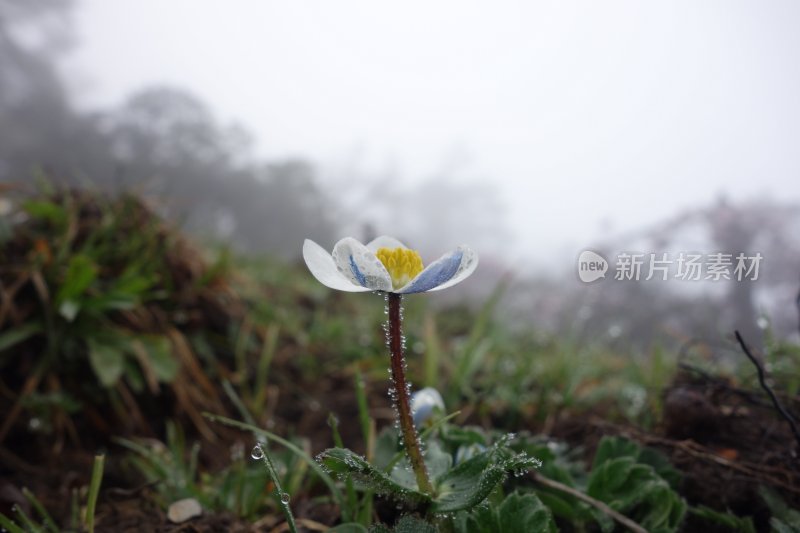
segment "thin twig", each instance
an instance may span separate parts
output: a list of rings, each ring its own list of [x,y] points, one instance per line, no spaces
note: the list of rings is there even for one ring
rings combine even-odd
[[[596,508],[630,530],[636,533],[648,533],[648,531],[636,522],[616,511],[603,502],[591,497],[584,493],[578,490],[556,481],[548,478],[536,472],[532,472],[531,474],[535,482],[546,487],[568,494]]]
[[[707,372],[701,368],[691,364],[680,362],[677,366],[683,370],[697,374],[702,378],[711,383],[743,398],[752,404],[767,408],[771,406],[770,402],[755,396],[753,392],[733,386],[725,380],[717,377]]]
[[[772,389],[766,382],[765,373],[763,367],[756,357],[752,353],[745,342],[738,330],[736,330],[735,335],[741,347],[745,354],[756,367],[758,374],[758,379],[761,386],[770,397],[776,409],[789,424],[799,447],[800,445],[800,431],[795,420],[782,405]]]

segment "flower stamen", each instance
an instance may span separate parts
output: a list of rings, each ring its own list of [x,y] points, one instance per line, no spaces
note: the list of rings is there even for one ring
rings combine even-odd
[[[423,270],[423,262],[418,252],[413,250],[398,247],[393,249],[387,248],[381,248],[377,250],[376,256],[386,268],[390,276],[394,290],[401,288],[407,284]]]

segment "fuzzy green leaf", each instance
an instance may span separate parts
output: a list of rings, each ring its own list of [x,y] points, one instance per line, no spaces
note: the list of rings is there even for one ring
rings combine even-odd
[[[648,530],[654,532],[675,532],[682,521],[686,511],[686,505],[682,498],[671,488],[669,483],[658,474],[653,466],[639,462],[640,448],[635,444],[619,439],[604,439],[599,446],[593,469],[588,482],[587,494],[606,503],[615,510],[628,514]],[[601,522],[601,526],[610,526],[605,517],[596,516]]]
[[[773,530],[779,533],[796,533],[800,532],[800,511],[790,508],[782,498],[777,493],[770,489],[762,486],[758,489],[760,495],[769,508],[772,514],[770,520],[770,524]]]
[[[611,459],[623,457],[628,457],[633,459],[638,463],[650,465],[660,477],[667,481],[673,488],[677,487],[681,479],[681,475],[663,454],[651,448],[643,448],[631,441],[620,437],[604,437],[600,442],[593,463],[593,469]]]
[[[431,440],[426,445],[424,460],[428,474],[434,483],[449,471],[453,462],[451,455],[443,451],[442,447],[437,441]],[[417,485],[416,478],[408,460],[404,456],[391,471],[390,477],[399,484],[407,488],[416,489]]]
[[[702,505],[697,507],[693,507],[689,509],[690,513],[702,519],[715,525],[723,526],[727,530],[739,533],[756,533],[752,517],[740,517],[733,514],[729,511],[724,513]]]
[[[360,523],[344,523],[334,527],[327,530],[330,533],[368,533],[367,528]]]
[[[459,464],[435,481],[437,495],[432,508],[433,512],[446,513],[471,509],[483,502],[496,487],[505,480],[509,471],[521,472],[526,471],[534,467],[536,462],[525,454],[515,454],[506,447],[497,445]]]
[[[626,439],[615,437],[604,437],[598,445],[593,464],[593,469],[597,468],[610,460],[624,457],[636,459],[639,455],[640,451],[640,447],[635,443]]]
[[[499,506],[480,506],[468,516],[465,522],[460,523],[463,533],[492,533],[500,531],[505,532],[540,532],[547,533],[557,531],[550,510],[532,493],[523,495],[517,492],[510,494]]]
[[[394,528],[390,529],[382,524],[378,525],[370,526],[369,533],[438,533],[436,527],[429,523],[421,519],[411,515],[405,515],[399,519]]]
[[[347,449],[333,448],[324,451],[317,456],[317,460],[332,474],[343,481],[349,475],[355,484],[361,488],[390,496],[416,507],[429,502],[430,498],[426,495],[418,491],[402,485],[392,478],[369,463],[362,457]]]

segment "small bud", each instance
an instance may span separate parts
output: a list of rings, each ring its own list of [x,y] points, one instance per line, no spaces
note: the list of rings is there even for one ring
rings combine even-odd
[[[430,387],[426,387],[412,394],[411,399],[411,408],[413,420],[416,427],[422,427],[437,411],[444,414],[445,406],[441,394],[434,388]]]

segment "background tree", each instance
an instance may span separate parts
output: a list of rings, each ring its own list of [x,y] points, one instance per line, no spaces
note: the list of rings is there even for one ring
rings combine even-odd
[[[250,156],[251,136],[241,126],[220,124],[203,102],[185,90],[164,87],[148,88],[133,95],[117,109],[88,113],[78,112],[72,107],[55,62],[63,45],[71,39],[69,15],[72,3],[65,0],[25,1],[19,0],[0,4],[0,181],[28,183],[35,169],[42,169],[49,180],[66,185],[92,185],[111,192],[133,190],[151,197],[162,212],[197,234],[225,240],[238,249],[292,257],[297,256],[304,237],[328,241],[337,232],[331,209],[324,209],[331,201],[322,197],[313,166],[301,161],[262,162]]]

